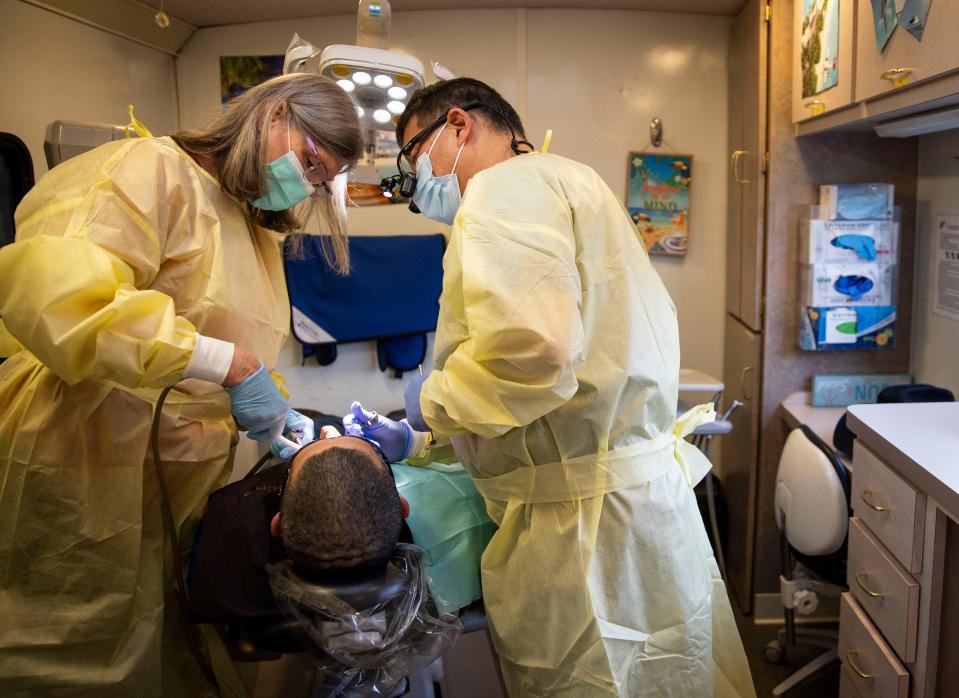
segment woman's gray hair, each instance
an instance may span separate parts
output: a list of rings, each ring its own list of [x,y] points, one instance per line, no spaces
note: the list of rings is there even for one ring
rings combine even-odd
[[[272,211],[259,209],[248,203],[266,192],[265,164],[267,144],[273,115],[285,102],[290,126],[311,137],[317,147],[327,151],[351,168],[361,158],[364,150],[364,140],[355,105],[347,94],[330,79],[315,74],[295,73],[273,78],[248,90],[232,100],[201,129],[174,133],[173,137],[186,151],[214,157],[220,186],[243,203],[255,223],[278,232],[294,234],[291,243],[295,252],[301,249],[304,222],[313,219],[326,224],[329,241],[323,248],[325,259],[341,274],[349,271],[349,252],[346,227],[346,174],[339,174],[330,185],[332,196],[310,197],[298,210]]]

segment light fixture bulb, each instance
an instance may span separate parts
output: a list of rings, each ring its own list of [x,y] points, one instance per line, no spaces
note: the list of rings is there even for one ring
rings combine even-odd
[[[376,122],[381,123],[385,123],[389,122],[390,118],[390,113],[386,110],[382,109],[378,109],[373,112],[373,118]]]
[[[352,79],[355,84],[359,86],[364,86],[370,84],[372,80],[371,76],[365,72],[359,71],[352,74]]]
[[[356,108],[357,114],[359,118],[363,118],[365,111],[362,107],[357,106]]]
[[[390,87],[393,83],[392,78],[387,75],[379,74],[375,76],[373,81],[376,86],[382,89],[386,89]]]
[[[339,86],[345,91],[349,93],[354,91],[355,87],[354,83],[350,80],[342,79],[337,81],[338,86]]]
[[[397,86],[389,87],[388,94],[391,99],[398,100],[404,100],[407,96],[407,91],[403,88]]]
[[[402,113],[405,108],[405,103],[398,101],[390,101],[387,105],[387,109],[393,114],[397,115]]]

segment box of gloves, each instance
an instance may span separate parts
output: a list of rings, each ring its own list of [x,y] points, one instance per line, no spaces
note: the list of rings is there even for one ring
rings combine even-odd
[[[802,306],[800,312],[800,332],[799,345],[801,349],[815,351],[842,349],[878,349],[894,347],[896,312],[896,306],[828,306],[824,307]]]
[[[826,220],[818,217],[819,207],[814,206],[807,209],[800,223],[800,239],[799,260],[801,264],[814,264],[840,262],[876,262],[895,264],[898,255],[899,235],[899,222],[894,220],[860,221],[842,221]]]
[[[895,303],[895,279],[896,265],[883,263],[853,262],[855,263],[828,263],[801,265],[800,297],[803,303],[810,306],[823,306],[842,305],[869,306],[891,305]]]
[[[899,239],[899,210],[893,207],[894,186],[882,183],[820,186],[820,205],[807,207],[800,214],[799,248],[800,347],[805,350],[887,348],[894,347]]]
[[[893,216],[894,185],[882,183],[863,183],[861,184],[829,184],[820,186],[820,213],[825,220],[861,221],[891,220]]]

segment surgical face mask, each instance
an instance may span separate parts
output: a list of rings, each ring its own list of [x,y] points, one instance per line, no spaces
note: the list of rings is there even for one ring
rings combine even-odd
[[[442,176],[433,175],[430,154],[448,124],[444,124],[426,153],[419,156],[416,166],[416,189],[412,199],[424,216],[451,226],[461,202],[461,192],[455,172],[457,164],[465,144],[459,149],[450,174]]]
[[[252,205],[262,210],[278,211],[287,210],[294,207],[313,193],[315,188],[306,178],[301,162],[292,149],[291,145],[290,126],[288,121],[287,125],[288,137],[288,152],[273,161],[265,166],[266,186],[266,192],[261,196],[250,201]]]

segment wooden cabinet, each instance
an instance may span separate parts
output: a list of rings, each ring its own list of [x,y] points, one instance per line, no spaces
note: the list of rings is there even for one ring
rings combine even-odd
[[[761,335],[749,329],[731,315],[727,315],[725,326],[725,349],[724,372],[726,387],[725,397],[729,400],[740,400],[744,405],[731,415],[733,426],[732,432],[721,439],[722,455],[720,476],[727,499],[729,516],[728,530],[735,533],[729,536],[726,547],[726,556],[728,581],[743,611],[750,612],[752,599],[753,545],[755,534],[755,510],[757,479],[757,455],[760,411],[758,403],[761,350]]]
[[[865,101],[894,90],[905,89],[909,85],[928,80],[959,69],[959,0],[935,0],[930,3],[926,26],[921,42],[898,25],[881,53],[877,50],[872,3],[868,0],[859,0],[858,5],[856,37],[857,45],[855,95],[856,101]],[[904,77],[906,82],[897,86],[895,81]]]
[[[748,327],[758,331],[762,325],[762,275],[765,185],[766,119],[766,77],[768,37],[765,15],[765,1],[751,0],[733,22],[730,37],[728,159],[729,164],[727,214],[727,311]]]
[[[795,0],[794,15],[793,69],[792,73],[793,87],[792,110],[794,123],[852,105],[854,98],[854,80],[856,72],[854,61],[856,40],[855,23],[855,12],[856,0],[815,0],[806,7],[806,0]],[[822,57],[816,68],[808,67],[804,72],[803,59],[815,50]],[[810,83],[822,85],[824,80],[833,85],[818,93]]]

